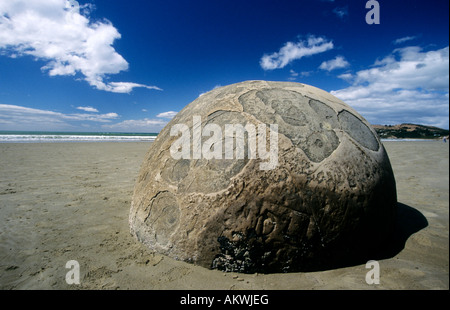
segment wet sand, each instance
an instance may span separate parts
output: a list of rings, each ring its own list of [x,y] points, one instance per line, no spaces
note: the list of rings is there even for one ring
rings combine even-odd
[[[128,216],[134,184],[149,143],[48,143],[0,144],[0,289],[202,289],[289,290],[346,289],[366,290],[381,289],[449,289],[449,144],[441,141],[409,142],[384,142],[390,158],[396,179],[399,205],[398,224],[396,234],[386,252],[375,258],[380,265],[380,284],[369,285],[366,281],[366,264],[362,263],[332,270],[306,273],[272,274],[247,274],[225,273],[177,261],[150,251],[130,236],[128,224]],[[80,284],[66,284],[67,263],[74,259],[80,264]]]

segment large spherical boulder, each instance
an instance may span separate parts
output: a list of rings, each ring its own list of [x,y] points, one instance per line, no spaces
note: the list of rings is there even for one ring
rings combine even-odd
[[[179,112],[160,133],[147,154],[135,187],[129,219],[132,234],[151,249],[177,259],[220,270],[242,272],[281,272],[326,269],[366,254],[383,243],[392,231],[397,203],[395,181],[388,157],[382,144],[368,122],[346,104],[325,91],[300,83],[258,81],[248,81],[215,89],[202,95]]]

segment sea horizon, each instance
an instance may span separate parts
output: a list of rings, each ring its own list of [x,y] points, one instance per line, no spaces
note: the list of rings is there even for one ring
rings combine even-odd
[[[153,142],[159,133],[126,132],[88,132],[66,131],[8,131],[0,130],[0,143],[42,143],[73,142]],[[400,138],[380,138],[381,142],[398,141],[407,141],[411,142],[416,141],[436,141],[436,139]]]
[[[150,141],[151,142],[155,140],[158,133],[148,133],[126,132],[88,132],[66,131],[0,131],[0,143],[36,143],[59,142],[146,142]]]

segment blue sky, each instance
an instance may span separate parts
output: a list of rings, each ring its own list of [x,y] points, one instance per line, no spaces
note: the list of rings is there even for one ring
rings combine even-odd
[[[289,1],[243,0],[211,1],[181,0],[177,1],[53,0],[0,0],[0,130],[97,131],[120,132],[159,132],[175,113],[204,93],[217,87],[248,80],[295,81],[315,86],[330,92],[354,108],[372,124],[417,123],[449,129],[449,0],[417,1],[379,0],[380,24],[366,24],[366,0],[305,0]]]

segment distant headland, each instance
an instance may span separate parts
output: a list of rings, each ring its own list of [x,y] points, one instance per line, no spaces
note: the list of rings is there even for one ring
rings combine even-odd
[[[381,139],[386,139],[440,139],[449,135],[449,130],[443,129],[437,127],[406,123],[395,125],[372,125]]]

